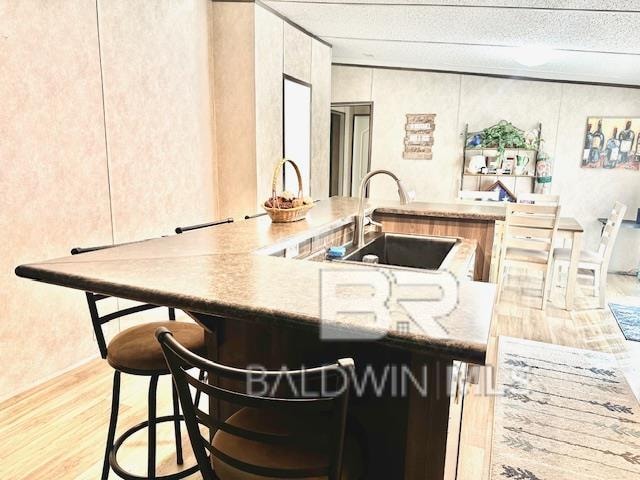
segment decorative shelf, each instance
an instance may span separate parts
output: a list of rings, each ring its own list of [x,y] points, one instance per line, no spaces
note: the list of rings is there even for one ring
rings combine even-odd
[[[488,176],[512,177],[523,178],[535,178],[535,175],[532,174],[528,175],[505,174],[493,173],[485,173],[487,174],[479,173],[474,174],[472,173],[463,173],[463,176],[490,177]]]
[[[497,146],[493,147],[469,147],[465,148],[465,152],[483,152],[489,150],[498,150]],[[533,152],[537,153],[538,150],[534,149],[523,148],[509,147],[505,147],[505,151],[528,152]]]
[[[514,173],[509,174],[503,173],[468,173],[467,169],[473,155],[481,155],[491,157],[497,156],[494,152],[498,152],[498,146],[489,147],[487,146],[468,146],[469,140],[474,136],[484,131],[470,131],[467,123],[461,136],[463,140],[462,151],[462,156],[460,176],[460,190],[475,191],[487,189],[487,181],[490,182],[501,179],[508,183],[515,197],[521,193],[529,193],[534,191],[536,177],[535,170],[539,152],[538,149],[522,147],[509,147],[504,149],[505,155],[512,157],[518,155],[526,156],[529,160],[528,164],[528,169],[531,173],[518,175]],[[536,144],[539,145],[541,140],[542,125],[539,122],[536,126],[538,135]],[[481,177],[487,177],[486,182]]]

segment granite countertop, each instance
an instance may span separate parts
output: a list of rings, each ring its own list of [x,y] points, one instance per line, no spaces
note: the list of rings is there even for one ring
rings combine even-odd
[[[506,216],[506,209],[504,205],[498,202],[494,204],[483,203],[478,205],[460,202],[440,203],[420,202],[416,202],[405,205],[401,205],[397,202],[392,205],[386,205],[375,208],[376,213],[384,214],[439,217],[465,219],[487,221],[505,220]],[[560,217],[558,228],[560,230],[570,232],[582,232],[583,228],[579,222],[573,217]]]
[[[318,329],[320,322],[320,271],[327,268],[327,263],[275,257],[257,253],[271,246],[292,244],[350,223],[357,210],[358,200],[353,198],[336,197],[317,203],[304,220],[288,224],[272,224],[267,216],[188,232],[183,234],[131,243],[108,249],[19,266],[16,275],[48,283],[150,303],[175,307],[183,310],[245,320],[276,323]],[[457,301],[452,311],[443,318],[437,319],[438,328],[405,333],[394,331],[376,341],[427,354],[484,364],[495,295],[495,285],[461,280],[457,293]],[[356,331],[366,331],[370,328],[357,320],[346,318],[339,327]],[[376,209],[399,209],[398,202],[376,202]],[[421,277],[427,282],[442,274],[437,272],[420,272]],[[354,266],[332,264],[332,268],[354,271]],[[419,211],[421,204],[415,204],[411,212]],[[367,204],[367,210],[372,211],[372,204]]]
[[[458,203],[454,202],[448,203],[414,202],[406,205],[394,204],[396,205],[386,205],[376,208],[376,212],[383,214],[397,214],[419,216],[426,216],[469,219],[488,220],[505,220],[506,212],[504,205],[499,204],[493,205],[482,204],[476,205],[465,203]]]

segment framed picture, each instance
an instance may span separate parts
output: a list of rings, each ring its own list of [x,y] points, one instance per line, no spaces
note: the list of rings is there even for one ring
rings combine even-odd
[[[606,117],[588,117],[581,162],[582,168],[625,169],[639,171],[640,167],[640,118]]]
[[[503,201],[516,202],[516,197],[502,182],[498,180],[487,188],[486,187],[485,191],[498,191],[498,197],[499,201]]]

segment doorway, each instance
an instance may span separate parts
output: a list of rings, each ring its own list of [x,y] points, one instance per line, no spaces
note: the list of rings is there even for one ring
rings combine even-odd
[[[362,179],[371,169],[371,142],[373,103],[369,102],[357,102],[333,103],[331,111],[330,152],[330,196],[357,196],[360,183]]]

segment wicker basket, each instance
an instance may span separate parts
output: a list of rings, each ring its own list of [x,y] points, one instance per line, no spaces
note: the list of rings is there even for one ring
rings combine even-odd
[[[276,192],[276,188],[279,174],[286,163],[289,162],[293,167],[296,173],[298,181],[298,199],[303,199],[302,186],[302,179],[300,171],[296,163],[292,160],[286,159],[282,159],[274,169],[272,180],[272,204],[276,207],[266,207],[266,201],[263,207],[274,223],[285,223],[298,221],[304,219],[307,213],[313,206],[313,204],[307,204],[292,208],[278,208],[279,203],[278,196]]]

